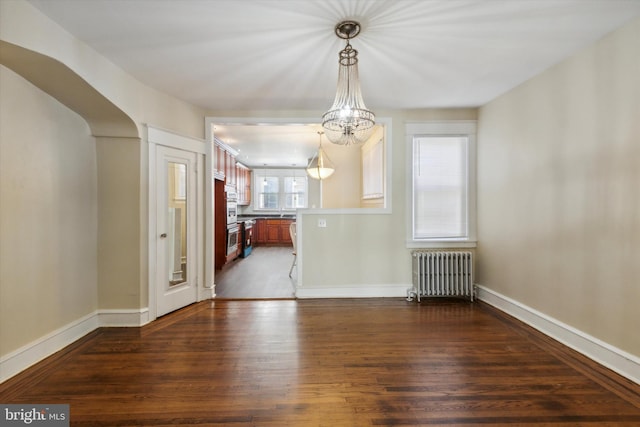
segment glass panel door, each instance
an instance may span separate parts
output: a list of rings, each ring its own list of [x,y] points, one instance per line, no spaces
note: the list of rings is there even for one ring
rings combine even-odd
[[[197,276],[196,271],[197,245],[197,228],[196,219],[197,199],[195,165],[197,160],[195,153],[162,146],[157,146],[156,175],[157,189],[156,212],[157,236],[155,277],[156,283],[156,303],[157,315],[160,316],[196,301],[197,297]]]
[[[186,164],[169,161],[167,164],[167,173],[168,183],[166,229],[168,232],[166,249],[167,251],[166,258],[168,262],[166,264],[168,270],[165,277],[168,277],[168,282],[169,286],[173,286],[181,284],[187,281],[188,232],[188,200],[189,194],[187,188],[186,176],[187,168]]]

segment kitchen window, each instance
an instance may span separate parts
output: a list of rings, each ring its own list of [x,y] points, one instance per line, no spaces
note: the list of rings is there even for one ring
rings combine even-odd
[[[261,176],[256,186],[259,190],[258,201],[259,199],[259,209],[278,209],[279,205],[279,178],[272,176]]]
[[[308,185],[306,176],[304,170],[275,169],[254,173],[257,205],[254,209],[261,210],[292,211],[299,208],[306,208],[308,201]]]
[[[306,176],[300,177],[292,176],[284,176],[285,202],[284,209],[290,209],[305,208],[307,205],[307,183]]]
[[[410,247],[431,246],[442,246],[447,243],[458,245],[462,242],[475,244],[475,122],[444,122],[438,123],[407,124],[407,137],[411,155],[410,177],[411,187],[411,233],[408,239]]]

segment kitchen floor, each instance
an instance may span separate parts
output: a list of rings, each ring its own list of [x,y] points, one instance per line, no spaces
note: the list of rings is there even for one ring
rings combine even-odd
[[[268,246],[253,247],[252,253],[246,258],[239,258],[227,265],[221,270],[215,272],[216,298],[231,299],[272,299],[295,298],[294,292],[297,276],[297,272],[295,266],[290,279],[288,276],[293,259],[292,247]]]

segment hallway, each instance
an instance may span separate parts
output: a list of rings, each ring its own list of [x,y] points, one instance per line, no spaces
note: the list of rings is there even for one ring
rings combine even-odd
[[[293,258],[292,247],[272,246],[259,246],[253,248],[251,255],[246,258],[239,258],[227,265],[221,270],[215,272],[216,298],[221,299],[282,299],[295,298],[295,289],[297,278],[297,272],[295,267],[290,279],[288,275]]]

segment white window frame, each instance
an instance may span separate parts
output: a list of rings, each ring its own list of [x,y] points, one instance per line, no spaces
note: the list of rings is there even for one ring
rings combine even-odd
[[[254,187],[256,191],[254,195],[254,200],[256,200],[257,205],[254,209],[266,211],[271,210],[278,210],[282,203],[282,185],[281,178],[277,174],[269,173],[263,173],[262,175],[256,174],[256,179]],[[263,182],[268,178],[271,179],[275,178],[277,180],[278,188],[278,192],[268,193],[269,194],[275,194],[277,198],[277,208],[267,208],[259,206],[262,194],[265,194],[263,190],[264,188]]]
[[[411,248],[436,248],[459,247],[475,247],[477,242],[476,223],[476,121],[440,121],[438,122],[428,122],[406,123],[405,128],[406,132],[407,184],[407,210],[406,247]],[[468,138],[467,179],[467,206],[468,228],[466,237],[446,238],[414,238],[414,211],[413,164],[413,150],[414,138],[421,136],[463,136]]]
[[[308,191],[308,180],[305,173],[300,175],[296,174],[292,174],[286,175],[282,177],[283,191],[282,189],[283,198],[282,200],[283,210],[287,211],[289,210],[294,211],[298,209],[304,209],[308,207],[309,198]],[[293,200],[298,200],[299,193],[303,195],[305,203],[300,207],[287,207],[288,196],[291,195]],[[300,182],[304,182],[304,187],[303,191],[299,191],[287,192],[287,179],[291,179],[295,181],[295,186],[298,187],[301,185]]]
[[[304,190],[307,207],[308,207],[309,197],[308,179],[306,177],[306,172],[302,169],[295,169],[254,169],[254,184],[253,189],[255,189],[254,193],[252,196],[255,203],[253,210],[255,211],[268,212],[287,212],[294,213],[298,209],[305,209],[307,208],[285,208],[286,201],[285,182],[284,184],[285,178],[289,177],[293,178],[295,176],[297,180],[304,180]],[[259,198],[261,191],[262,181],[265,176],[269,177],[278,178],[279,182],[278,189],[279,189],[278,198],[278,207],[274,209],[270,208],[259,208]]]

